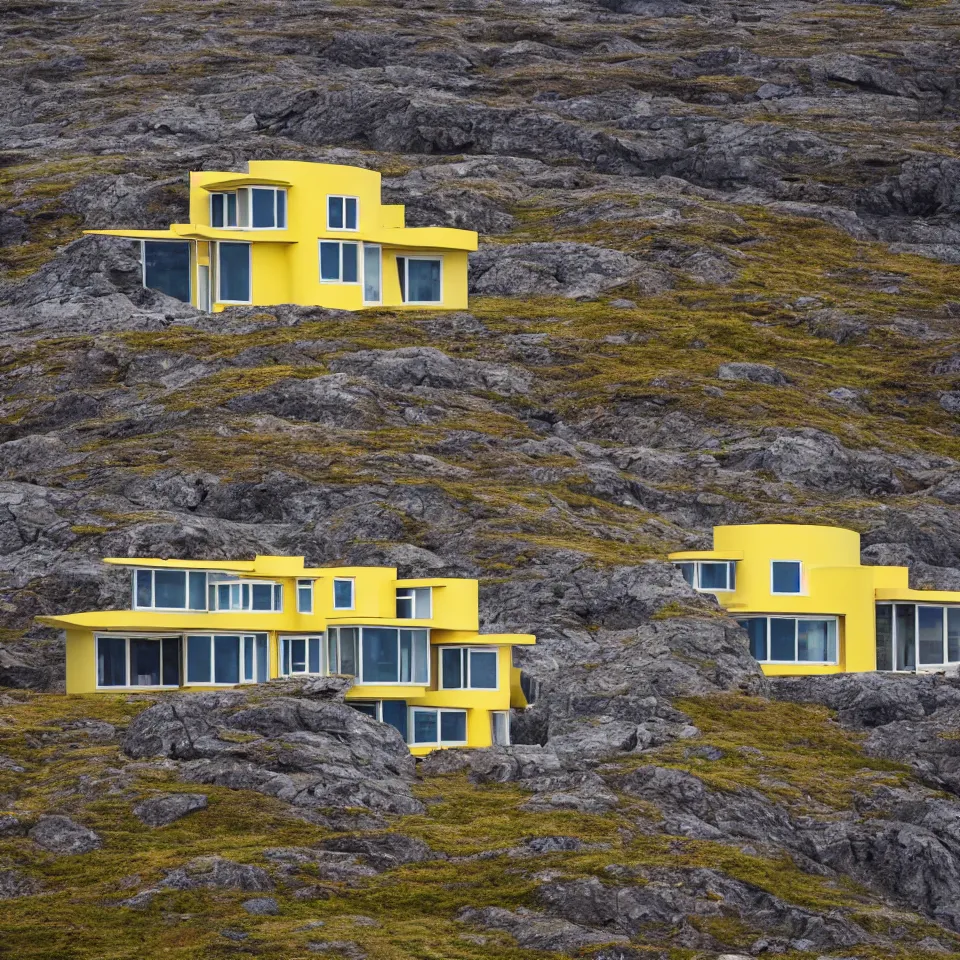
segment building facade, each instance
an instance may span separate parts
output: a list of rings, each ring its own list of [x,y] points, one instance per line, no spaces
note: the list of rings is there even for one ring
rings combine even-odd
[[[398,579],[396,569],[381,567],[306,568],[302,557],[258,556],[252,561],[191,561],[109,558],[105,562],[131,568],[131,609],[38,618],[66,632],[67,693],[95,693],[225,688],[285,677],[344,675],[356,678],[345,699],[351,706],[399,729],[415,756],[442,747],[509,744],[509,709],[527,706],[511,648],[536,642],[531,634],[479,634],[477,581],[469,579]]]
[[[711,594],[747,631],[751,652],[767,675],[804,675],[872,671],[914,672],[960,665],[960,592],[909,589],[909,568],[897,566],[863,566],[860,561],[860,535],[852,530],[814,525],[758,524],[714,527],[714,549],[673,553],[669,556],[695,590]]]
[[[381,173],[351,166],[293,161],[250,161],[247,173],[190,172],[189,224],[174,224],[165,230],[110,229],[85,232],[140,241],[143,284],[207,311],[219,311],[230,305],[268,306],[286,303],[351,310],[382,306],[398,309],[466,309],[468,252],[477,250],[478,236],[474,231],[440,227],[406,227],[403,206],[381,203]]]

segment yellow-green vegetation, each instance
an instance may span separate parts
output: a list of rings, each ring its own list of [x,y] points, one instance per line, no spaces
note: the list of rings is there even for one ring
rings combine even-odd
[[[744,852],[735,846],[659,834],[659,812],[649,804],[624,795],[611,814],[524,810],[529,795],[514,784],[474,784],[463,774],[425,777],[415,791],[427,806],[424,814],[392,818],[389,829],[423,840],[444,859],[406,865],[349,885],[317,878],[308,864],[299,879],[317,889],[313,898],[299,898],[282,885],[272,894],[281,906],[278,916],[249,916],[240,904],[252,894],[221,890],[160,891],[143,910],[117,906],[138,891],[157,887],[164,874],[195,858],[213,855],[272,869],[264,850],[279,847],[314,847],[332,832],[303,820],[287,805],[259,794],[177,782],[173,771],[126,762],[113,739],[101,739],[82,720],[124,725],[158,696],[70,696],[9,692],[0,704],[0,753],[26,769],[23,773],[0,769],[0,791],[12,812],[29,822],[42,813],[61,812],[99,832],[104,848],[78,856],[53,856],[22,837],[0,840],[0,869],[15,868],[43,885],[40,894],[4,902],[2,942],[11,956],[33,960],[108,960],[160,956],[178,959],[234,956],[224,928],[246,933],[245,947],[259,957],[307,958],[311,941],[354,941],[372,957],[388,960],[543,960],[552,955],[518,947],[506,933],[471,928],[457,919],[463,907],[537,908],[537,873],[562,881],[596,876],[602,883],[643,883],[646,870],[701,868],[718,870],[812,911],[841,910],[871,930],[903,941],[895,957],[913,957],[911,942],[931,934],[952,945],[955,938],[911,913],[893,913],[857,886],[802,872],[787,856]],[[685,760],[680,749],[664,749],[644,760],[689,768],[717,789],[757,788],[796,807],[794,792],[766,788],[767,777],[785,780],[820,808],[844,809],[852,791],[908,774],[862,755],[855,736],[840,732],[826,711],[734,696],[681,700],[679,704],[704,731],[700,744],[718,745],[726,755],[713,763]],[[130,811],[145,796],[185,789],[207,793],[209,807],[161,829],[145,828]],[[730,949],[746,949],[756,936],[748,921],[724,912],[697,925]],[[577,837],[584,845],[580,850],[518,857],[509,852],[540,836]],[[880,958],[875,949],[863,944],[847,951],[851,956]],[[692,960],[693,952],[676,949],[674,960]],[[742,749],[762,750],[763,761]]]
[[[909,769],[902,764],[866,755],[860,747],[865,736],[839,727],[826,708],[759,699],[738,694],[724,694],[711,697],[680,699],[675,705],[689,715],[702,734],[692,750],[691,744],[675,743],[655,753],[657,764],[691,772],[710,786],[723,791],[754,789],[801,814],[808,813],[823,817],[848,811],[857,797],[880,785],[897,785],[909,776]],[[703,747],[715,747],[720,753],[717,759],[709,759]]]

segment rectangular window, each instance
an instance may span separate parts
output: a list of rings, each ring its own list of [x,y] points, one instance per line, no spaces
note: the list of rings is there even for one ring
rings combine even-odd
[[[380,246],[364,243],[363,248],[363,299],[365,304],[380,304],[382,300],[381,278],[382,268],[382,254]]]
[[[210,223],[213,228],[234,228],[238,226],[237,215],[237,195],[233,192],[215,192],[210,194]]]
[[[97,637],[97,687],[155,687],[180,685],[180,637],[149,638],[141,637],[127,638]]]
[[[796,595],[801,593],[802,582],[800,561],[771,561],[771,594]]]
[[[211,582],[209,588],[209,609],[214,612],[224,612],[248,611],[257,613],[264,612],[282,612],[282,585],[269,581],[240,581],[228,575],[220,574],[210,574]]]
[[[403,302],[411,304],[442,304],[442,257],[407,257],[397,257],[398,270],[400,274],[400,283]]]
[[[314,582],[311,580],[297,580],[297,605],[298,613],[303,614],[313,614],[313,596]]]
[[[467,723],[465,710],[411,707],[412,745],[465,745],[467,741]]]
[[[910,672],[960,663],[960,606],[896,603],[892,604],[878,604],[876,608],[877,669]]]
[[[178,241],[142,241],[141,245],[142,253],[143,285],[148,288],[157,290],[171,297],[187,303],[191,303],[191,266],[190,243]]]
[[[689,585],[699,591],[713,593],[736,590],[736,561],[689,561],[675,564],[681,571],[684,578]]]
[[[944,641],[944,606],[929,606],[919,605],[917,609],[918,624],[917,629],[919,665],[924,666],[941,665],[945,662]]]
[[[347,701],[348,705],[359,712],[375,720],[380,720],[380,701]]]
[[[337,674],[351,676],[357,676],[359,633],[359,627],[332,627],[328,629],[327,640],[328,660],[327,670],[329,674]]]
[[[494,649],[455,647],[441,647],[440,654],[441,689],[498,689],[498,651]]]
[[[895,669],[899,671],[914,671],[916,667],[916,607],[912,604],[896,604],[894,621],[896,654],[895,661]]]
[[[430,619],[432,615],[431,608],[431,601],[432,587],[412,588],[396,588],[396,615],[398,619]]]
[[[270,186],[240,187],[236,192],[237,198],[236,202],[237,210],[236,217],[238,226],[243,229],[286,229],[286,192],[284,188]]]
[[[354,197],[338,196],[330,195],[327,199],[328,206],[327,225],[327,230],[349,230],[354,231],[358,229],[358,199]]]
[[[947,607],[947,654],[948,662],[953,663],[960,662],[960,607]]]
[[[213,637],[214,651],[214,682],[218,684],[238,684],[240,680],[240,636],[219,635]]]
[[[508,711],[493,711],[491,714],[491,737],[493,745],[498,746],[510,746],[510,715]]]
[[[429,684],[429,634],[427,630],[406,630],[383,627],[362,627],[361,632],[361,683],[395,683],[425,685]]]
[[[876,608],[876,668],[880,671],[889,671],[893,669],[893,615],[892,604],[879,604]]]
[[[801,618],[772,616],[768,617],[746,617],[737,621],[748,633],[751,654],[760,662],[777,663],[808,663],[835,664],[839,662],[838,636],[838,621],[836,617],[817,617]]]
[[[141,569],[134,572],[134,609],[183,610],[206,610],[206,576],[204,572],[162,569],[163,570],[145,570]]]
[[[251,277],[251,244],[235,242],[220,242],[216,244],[217,252],[218,302],[225,303],[250,304],[252,300]]]
[[[209,684],[212,679],[212,639],[209,635],[187,636],[187,684]]]
[[[355,242],[347,242],[319,240],[320,278],[321,283],[346,283],[355,284],[359,282],[358,248],[359,244]]]
[[[282,675],[313,674],[323,674],[322,655],[324,644],[324,638],[321,634],[314,636],[284,636],[279,639],[280,671]],[[329,671],[336,674],[336,669]]]
[[[386,700],[381,702],[381,721],[394,727],[400,733],[405,743],[408,738],[408,709],[406,700]]]
[[[345,578],[335,578],[333,582],[333,603],[334,609],[341,610],[352,610],[354,607],[354,580]]]

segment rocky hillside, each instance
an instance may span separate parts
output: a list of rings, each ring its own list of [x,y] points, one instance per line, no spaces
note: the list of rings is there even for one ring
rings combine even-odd
[[[764,681],[738,629],[661,561],[666,550],[706,545],[713,523],[771,520],[841,523],[862,531],[865,562],[911,564],[915,585],[960,588],[960,155],[957,151],[960,4],[952,0],[870,3],[649,0],[300,0],[293,2],[0,0],[0,611],[0,797],[0,955],[55,958],[281,956],[535,958],[562,952],[618,960],[775,953],[795,958],[960,956],[959,689],[953,680]],[[62,649],[34,616],[127,602],[127,582],[98,563],[102,555],[237,557],[261,551],[480,578],[484,627],[536,632],[540,644],[517,652],[542,697],[514,726],[519,747],[412,763],[391,732],[346,710],[334,688],[280,689],[179,700],[67,698],[50,693],[62,682]],[[79,238],[84,227],[158,227],[186,217],[187,170],[236,168],[251,158],[331,160],[383,170],[386,199],[407,204],[409,222],[480,229],[469,313],[342,313],[285,306],[207,316],[141,287],[135,252],[122,242]]]

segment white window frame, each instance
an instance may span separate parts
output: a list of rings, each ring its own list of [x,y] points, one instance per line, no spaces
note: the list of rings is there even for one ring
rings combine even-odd
[[[138,611],[171,612],[184,613],[202,613],[209,611],[208,592],[209,582],[206,571],[192,570],[184,568],[154,568],[134,567],[132,579],[132,601],[131,610]],[[140,573],[149,572],[151,576],[151,598],[156,599],[155,574],[159,572],[176,572],[185,574],[185,595],[186,607],[158,607],[154,605],[146,606],[139,604],[137,596],[137,578]],[[204,606],[200,608],[193,608],[189,607],[190,599],[190,573],[203,575],[205,579],[204,592]]]
[[[357,629],[357,634],[355,652],[355,661],[357,673],[352,675],[359,678],[360,664],[360,650],[362,638],[362,628],[354,626],[343,627],[337,626],[328,627],[326,634],[327,641],[323,658],[327,675],[335,675],[352,676],[348,674],[342,674],[340,670],[342,659],[340,629]],[[332,631],[336,631],[335,635],[337,648],[336,661],[337,673],[333,674],[329,651],[329,643],[332,635]]]
[[[212,229],[239,229],[239,201],[236,191],[221,191],[210,191],[209,198],[209,222]],[[216,227],[212,224],[213,219],[212,210],[214,196],[220,196],[224,197],[224,225],[221,227]],[[228,215],[228,204],[226,199],[229,195],[235,197],[235,222],[232,224],[227,223]]]
[[[494,746],[510,746],[512,741],[511,736],[511,725],[510,720],[511,716],[509,710],[500,710],[496,711],[490,711],[491,733],[491,744]],[[506,741],[503,745],[497,743],[494,735],[495,729],[495,719],[499,716],[505,717]]]
[[[352,577],[336,577],[332,579],[332,608],[335,610],[354,611],[356,606],[356,578]],[[339,582],[347,582],[351,584],[351,602],[350,606],[338,606],[336,600],[336,584]]]
[[[891,606],[891,653],[892,669],[877,672],[906,674],[933,672],[959,666],[960,660],[949,660],[949,623],[948,610],[953,609],[960,609],[960,604],[942,604],[911,601],[884,600],[875,602],[875,623],[876,621],[876,606]],[[919,612],[921,607],[941,608],[943,623],[943,643],[942,650],[944,659],[938,664],[920,663],[920,635]],[[898,606],[914,606],[914,665],[912,669],[898,670],[896,666],[900,641],[896,611]]]
[[[685,560],[681,561],[674,561],[674,565],[679,568],[684,565],[694,565],[694,582],[691,588],[699,592],[714,594],[721,593],[730,593],[736,591],[736,561],[720,560]],[[700,586],[701,576],[701,568],[704,563],[711,564],[725,564],[727,568],[727,587],[723,588],[704,587]],[[729,586],[731,582],[735,583],[733,587]],[[731,568],[734,572],[731,578]]]
[[[179,633],[128,633],[94,632],[94,666],[96,679],[95,690],[111,691],[176,690],[185,686],[185,648],[184,635]],[[160,641],[165,639],[180,640],[181,647],[180,668],[181,683],[176,685],[134,685],[130,684],[131,670],[131,649],[130,640],[155,640]],[[125,657],[126,683],[122,685],[104,685],[99,683],[98,654],[99,639],[125,640]],[[161,656],[161,678],[163,664]]]
[[[362,263],[362,267],[360,271],[360,277],[363,293],[363,304],[366,306],[373,306],[382,305],[383,301],[383,252],[382,245],[378,244],[374,244],[363,242],[359,253]],[[379,253],[378,259],[379,263],[379,281],[380,297],[376,300],[370,300],[366,299],[366,258],[365,251],[368,249],[376,249]]]
[[[469,739],[469,711],[464,708],[450,708],[413,706],[408,708],[408,745],[412,747],[467,746]],[[437,740],[431,742],[415,741],[415,714],[419,711],[437,713]],[[446,741],[441,738],[441,713],[459,713],[464,715],[465,739],[461,741]]]
[[[784,559],[778,558],[770,561],[770,591],[772,596],[800,596],[804,595],[804,575],[803,562],[795,559]],[[796,592],[782,592],[774,590],[774,563],[784,563],[797,564],[799,568],[799,590]]]
[[[359,628],[357,658],[358,672],[356,676],[356,686],[391,686],[407,688],[414,687],[418,688],[430,686],[432,673],[431,662],[431,635],[430,628],[397,626],[391,624],[369,625],[364,626],[355,624],[341,625],[336,626],[355,626]],[[399,676],[400,654],[400,631],[406,630],[411,631],[419,630],[426,632],[426,680],[422,683],[414,680],[406,681],[396,681],[364,680],[363,639],[363,631],[368,628],[397,630],[397,659]],[[415,657],[416,647],[411,643],[411,649],[414,653],[414,659],[411,665],[411,678],[416,675],[416,667],[418,662]]]
[[[227,305],[253,305],[252,243],[248,241],[231,240],[227,241],[215,241],[215,253],[217,298],[215,302]],[[249,300],[224,300],[221,293],[221,287],[223,271],[221,267],[220,254],[221,243],[242,244],[247,247],[249,286],[248,284]]]
[[[270,614],[283,612],[283,594],[282,585],[279,581],[246,579],[228,580],[211,580],[208,576],[207,586],[208,594],[207,599],[208,611],[212,613],[231,613]],[[253,594],[252,589],[254,585],[271,587],[271,608],[267,610],[260,610],[252,608]],[[223,586],[229,586],[232,590],[235,586],[239,590],[241,597],[241,606],[219,607],[219,588]],[[242,605],[243,586],[249,586],[250,607],[246,607]],[[276,607],[277,586],[282,587],[279,593],[280,601],[280,606]],[[214,604],[210,604],[210,588],[214,588]]]
[[[432,597],[432,587],[397,587],[395,600],[406,599],[400,596],[401,592],[410,592],[411,596],[409,598],[412,602],[413,617],[403,617],[397,616],[396,619],[411,620],[428,620],[433,618]],[[423,590],[428,591],[428,613],[426,617],[416,617],[416,591]]]
[[[794,660],[757,659],[757,663],[775,665],[811,666],[834,666],[839,665],[841,652],[840,616],[836,615],[783,613],[771,613],[767,614],[746,614],[735,617],[737,620],[758,619],[766,621],[766,650],[769,658],[771,650],[771,619],[794,620]],[[836,648],[836,660],[799,660],[798,653],[799,620],[810,621],[831,621],[835,622]]]
[[[361,253],[360,249],[361,245],[359,241],[334,239],[320,239],[318,243],[318,267],[319,283],[324,284],[337,284],[353,286],[362,286],[362,277],[363,267],[360,261]],[[321,247],[323,243],[336,244],[340,247],[338,279],[326,279],[322,276]],[[357,281],[352,281],[343,280],[344,266],[343,250],[346,245],[354,246],[357,250]]]
[[[438,689],[445,690],[469,690],[485,692],[494,692],[500,689],[500,661],[499,648],[487,646],[474,647],[446,645],[437,647],[438,655]],[[496,685],[492,687],[472,687],[470,663],[470,657],[473,652],[494,654],[496,665]],[[457,649],[461,655],[461,675],[465,681],[461,687],[446,687],[443,682],[443,652]]]
[[[355,233],[359,231],[360,227],[360,201],[359,197],[350,195],[327,195],[325,213],[326,224],[328,232],[344,232]],[[339,200],[341,203],[341,211],[343,222],[346,223],[346,205],[345,201],[352,198],[356,203],[356,226],[352,228],[346,226],[340,227],[335,227],[330,224],[330,200]]]
[[[329,676],[326,647],[327,640],[326,635],[322,630],[318,632],[293,634],[285,633],[278,635],[278,672],[280,677],[319,676]],[[305,643],[305,669],[301,671],[293,671],[293,666],[291,641],[303,639]],[[310,659],[309,644],[310,640],[317,640],[319,644],[319,671],[311,671],[309,667]],[[288,660],[289,670],[284,671],[284,659]]]
[[[266,681],[269,677],[259,680],[244,680],[244,649],[248,640],[253,646],[254,673],[257,673],[256,642],[255,634],[243,631],[229,630],[214,631],[198,630],[196,631],[183,631],[181,676],[183,687],[206,687],[227,688]],[[210,645],[211,678],[215,677],[216,669],[214,640],[216,636],[238,637],[240,642],[238,650],[238,675],[240,679],[237,683],[211,681],[188,681],[188,637],[208,637]],[[267,669],[269,674],[269,648]],[[258,633],[267,632],[262,630]]]
[[[442,254],[428,256],[422,255],[417,256],[401,255],[404,260],[404,285],[403,290],[404,296],[403,303],[411,305],[442,305],[444,301],[444,258]],[[439,286],[440,299],[426,301],[409,299],[410,284],[409,279],[409,264],[410,260],[427,261],[439,261],[440,267]]]
[[[314,603],[315,581],[311,579],[298,579],[296,582],[296,589],[297,611],[299,615],[312,615],[314,612]],[[309,609],[302,609],[301,600],[301,591],[307,591],[307,595],[309,599]]]
[[[349,700],[345,701],[346,705],[356,709],[358,705],[373,705],[376,709],[376,715],[375,719],[379,722],[383,722],[382,715],[382,707],[383,701],[371,699],[367,700],[359,699],[361,700]]]
[[[250,184],[236,189],[237,199],[237,228],[257,232],[283,230],[287,229],[289,209],[289,200],[286,188],[268,184]],[[253,225],[253,200],[252,193],[253,189],[271,191],[274,195],[273,202],[274,226],[258,227]],[[277,195],[280,191],[285,194],[284,215],[284,225],[279,227],[277,214],[278,210]]]

